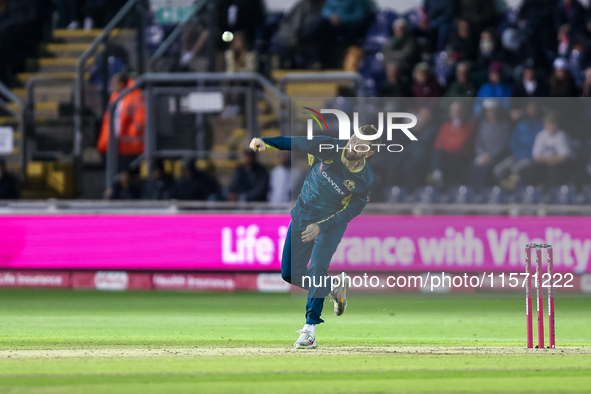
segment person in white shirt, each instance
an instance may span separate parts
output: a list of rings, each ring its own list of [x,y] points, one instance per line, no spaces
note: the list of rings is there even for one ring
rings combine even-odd
[[[529,170],[531,178],[529,183],[542,183],[547,187],[559,186],[567,181],[568,169],[568,162],[571,155],[571,151],[569,138],[565,132],[559,128],[558,119],[555,113],[550,113],[544,119],[544,129],[538,133],[535,139],[532,151],[533,164]]]
[[[281,164],[273,168],[270,173],[270,189],[268,195],[268,201],[273,203],[288,202],[292,201],[292,189],[295,193],[299,193],[301,186],[303,172],[300,168],[291,166],[291,156],[289,151],[280,151],[279,155],[280,155]]]

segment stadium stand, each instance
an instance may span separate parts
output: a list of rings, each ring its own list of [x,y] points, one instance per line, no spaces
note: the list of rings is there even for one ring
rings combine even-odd
[[[180,0],[171,2],[135,0],[114,2],[106,14],[94,17],[93,24],[105,29],[91,29],[80,9],[73,18],[65,1],[26,0],[37,13],[34,20],[18,20],[18,6],[0,17],[23,26],[38,23],[40,27],[20,44],[28,49],[26,61],[15,61],[10,74],[0,78],[24,104],[25,135],[14,133],[16,151],[5,157],[9,171],[22,174],[22,198],[101,198],[122,176],[104,178],[108,160],[96,150],[99,127],[104,113],[109,110],[110,80],[115,73],[127,73],[132,79],[149,73],[228,72],[226,80],[199,82],[211,91],[220,92],[224,105],[219,111],[196,110],[186,94],[163,84],[154,106],[154,123],[146,122],[146,133],[168,152],[148,160],[141,156],[119,161],[115,173],[126,172],[138,186],[147,181],[157,158],[171,178],[180,178],[184,164],[192,163],[222,187],[210,198],[226,200],[228,187],[246,141],[255,133],[266,137],[289,133],[284,107],[270,88],[232,79],[232,71],[254,71],[292,100],[296,108],[306,96],[308,105],[330,105],[348,110],[354,96],[432,98],[436,101],[413,102],[413,110],[430,113],[425,137],[430,142],[417,151],[409,150],[401,161],[389,163],[389,172],[407,175],[381,177],[376,201],[504,204],[515,203],[587,204],[591,139],[585,126],[591,118],[588,102],[573,98],[589,96],[591,81],[591,10],[576,0],[525,1],[513,8],[501,2],[487,2],[487,7],[473,0],[415,1],[415,7],[404,11],[381,8],[373,1],[351,2],[359,8],[345,10],[339,1],[300,0],[280,13],[269,11],[262,0],[227,2]],[[464,174],[454,174],[455,178],[440,174],[442,140],[434,137],[446,120],[453,97],[465,100],[465,122],[474,122],[474,140],[466,140]],[[531,147],[525,143],[517,154],[511,135],[537,135],[542,114],[552,106],[557,126],[566,136],[570,150],[564,163],[550,165],[531,155]],[[263,155],[258,159],[268,171],[280,163],[276,156]],[[538,172],[559,164],[558,184]],[[219,32],[230,30],[244,45],[224,43]],[[526,119],[526,100],[537,100],[539,108],[531,120]],[[1,124],[18,129],[18,119],[7,113],[0,117]],[[416,159],[421,169],[411,173],[403,163]],[[506,131],[506,141],[494,140],[497,129]],[[506,158],[519,154],[524,168]],[[334,74],[344,70],[356,76],[349,79]],[[569,98],[561,103],[549,101],[553,96]],[[7,106],[18,113],[18,102]],[[0,45],[6,55],[12,49]],[[21,152],[16,140],[23,138]],[[185,171],[185,177],[199,174]],[[27,164],[22,168],[21,154]]]

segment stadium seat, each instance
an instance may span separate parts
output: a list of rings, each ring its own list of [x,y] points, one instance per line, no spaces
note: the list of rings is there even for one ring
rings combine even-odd
[[[475,194],[474,190],[472,187],[461,185],[463,186],[449,188],[442,202],[445,202],[451,204],[469,204],[474,202],[474,198]]]
[[[416,189],[412,194],[410,201],[419,203],[428,204],[439,203],[440,199],[440,195],[438,191],[431,186],[424,187],[420,187]]]
[[[549,191],[544,198],[544,202],[551,204],[569,205],[575,203],[576,195],[576,188],[565,185],[554,188]]]
[[[484,204],[488,204],[492,205],[497,204],[506,204],[508,201],[508,196],[506,192],[498,186],[497,186],[487,189],[481,192],[477,199],[478,202]]]
[[[392,203],[402,203],[406,200],[408,192],[407,188],[395,186],[393,187],[384,189],[384,195],[385,201]]]
[[[539,204],[542,200],[542,193],[540,188],[531,185],[520,189],[516,191],[515,195],[515,199],[517,203],[527,205],[535,204]]]
[[[366,85],[366,93],[369,97],[373,97],[377,95],[378,90],[377,88],[385,83],[386,77],[382,62],[383,58],[382,53],[378,53],[374,54],[370,54],[365,56],[360,63],[359,73],[364,77]]]
[[[587,186],[582,189],[581,193],[578,194],[575,198],[575,203],[581,205],[591,205],[591,187]]]

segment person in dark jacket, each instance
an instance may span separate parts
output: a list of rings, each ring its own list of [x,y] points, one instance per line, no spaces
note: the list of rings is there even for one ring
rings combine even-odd
[[[305,35],[302,39],[314,47],[315,57],[315,67],[319,61],[323,67],[335,66],[334,52],[333,49],[339,46],[348,46],[353,44],[364,36],[366,30],[369,22],[374,14],[373,3],[368,0],[326,0],[321,12],[320,16]]]
[[[0,158],[0,199],[19,199],[20,195],[18,188],[18,182],[16,178],[11,174],[7,171],[6,164],[4,160]]]
[[[477,129],[475,143],[475,157],[470,167],[469,181],[471,186],[478,192],[488,185],[493,168],[508,155],[509,142],[509,138],[511,131],[510,123],[500,115],[500,107],[496,99],[492,98],[488,98],[483,103],[483,118],[479,123]]]
[[[165,172],[164,166],[161,161],[157,161],[154,165],[149,179],[146,181],[142,190],[142,199],[149,200],[159,200],[170,199],[171,193],[175,183],[173,177]]]
[[[435,45],[433,45],[436,51],[440,51],[444,50],[453,21],[456,1],[454,0],[424,0],[424,5],[423,5],[427,18],[427,29],[431,39]]]
[[[455,74],[456,78],[454,82],[450,84],[444,95],[446,97],[473,97],[476,95],[477,91],[476,87],[470,77],[470,67],[468,62],[462,62],[457,65]]]
[[[477,59],[475,68],[481,73],[484,74],[493,63],[503,63],[505,60],[505,56],[502,50],[502,47],[499,42],[498,37],[494,29],[486,29],[480,35]]]
[[[228,190],[228,201],[266,201],[269,188],[269,175],[266,169],[257,162],[255,151],[248,149],[244,151],[244,164],[235,168]]]
[[[139,188],[133,181],[132,177],[128,171],[124,171],[119,175],[118,179],[114,182],[109,194],[108,193],[108,198],[112,200],[132,200],[139,199],[141,194]]]
[[[389,63],[395,62],[402,68],[404,72],[409,71],[419,59],[420,54],[415,37],[409,32],[406,20],[403,18],[398,18],[393,24],[393,35],[389,41],[385,43],[383,48],[384,62]]]
[[[379,97],[410,97],[411,95],[410,81],[408,79],[401,71],[397,63],[389,63],[386,67],[386,84],[380,88],[379,93]]]
[[[488,27],[492,26],[496,23],[497,17],[497,10],[495,5],[495,1],[490,0],[486,1],[480,0],[458,0],[457,9],[457,18],[467,20],[471,26],[477,29],[477,33]]]
[[[571,26],[573,33],[578,34],[582,33],[585,29],[585,9],[578,0],[559,0],[555,7],[554,18],[554,26],[556,31],[565,24],[569,24]]]
[[[549,80],[549,97],[578,97],[578,90],[574,78],[568,69],[566,59],[562,58],[556,58],[554,61],[554,71]]]
[[[512,91],[512,97],[543,97],[547,96],[548,90],[547,85],[544,80],[538,78],[534,63],[532,62],[526,62],[521,79],[515,81]]]
[[[194,163],[187,163],[182,167],[181,176],[172,191],[170,198],[182,200],[208,200],[213,194],[217,192],[218,187],[217,182],[206,173],[195,168]]]
[[[478,40],[474,33],[472,28],[467,20],[457,20],[456,29],[450,38],[449,47],[452,52],[452,57],[458,61],[475,61],[478,51]]]
[[[556,4],[556,0],[523,0],[518,16],[518,26],[524,33],[528,44],[525,48],[526,52],[526,56],[535,59],[536,63],[540,63],[540,66],[545,67],[542,63],[545,59],[545,55],[549,50],[553,50],[556,45],[556,31],[552,28],[547,28],[554,25],[554,11]]]

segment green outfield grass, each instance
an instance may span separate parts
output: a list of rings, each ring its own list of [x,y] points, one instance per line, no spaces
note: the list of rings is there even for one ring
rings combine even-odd
[[[105,292],[2,290],[0,294],[0,392],[21,393],[150,393],[154,392],[241,393],[342,393],[432,391],[590,391],[591,384],[591,299],[557,299],[556,304],[557,350],[524,350],[525,330],[524,301],[520,298],[433,298],[351,299],[346,314],[338,318],[332,315],[330,305],[323,324],[317,330],[318,350],[292,351],[291,346],[297,336],[293,331],[303,325],[303,299],[294,299],[285,294],[230,294],[147,292],[109,293]]]

